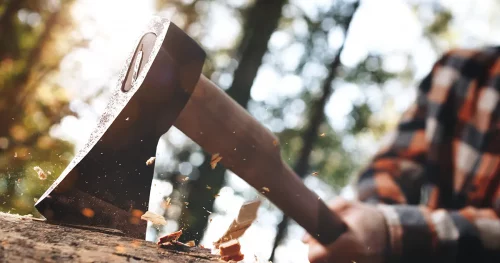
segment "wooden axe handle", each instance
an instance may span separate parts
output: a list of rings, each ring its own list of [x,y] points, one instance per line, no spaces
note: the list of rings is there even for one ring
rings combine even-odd
[[[323,201],[314,193],[305,186],[301,180],[281,158],[279,143],[274,135],[224,92],[204,76],[202,75],[197,84],[190,99],[176,121],[174,125],[197,143],[205,150],[213,154],[219,153],[222,158],[221,163],[262,193],[286,214],[293,219],[319,241],[324,244],[329,244],[336,240],[348,228],[338,215],[329,210]]]

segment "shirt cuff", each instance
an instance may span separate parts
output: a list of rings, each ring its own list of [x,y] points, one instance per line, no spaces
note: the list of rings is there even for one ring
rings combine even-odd
[[[381,211],[385,218],[388,231],[388,251],[387,256],[388,262],[425,262],[432,259],[433,253],[433,245],[435,242],[435,235],[432,230],[429,223],[429,217],[430,213],[425,207],[402,205],[387,205],[381,204],[376,206]]]

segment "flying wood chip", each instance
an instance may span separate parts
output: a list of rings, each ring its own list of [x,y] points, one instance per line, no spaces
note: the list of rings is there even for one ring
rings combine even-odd
[[[244,255],[240,253],[239,254],[230,256],[223,256],[221,259],[225,261],[234,262],[238,262],[243,260],[244,259]]]
[[[222,157],[217,153],[212,155],[210,164],[212,169],[216,169],[214,168],[218,165],[216,164],[221,161]]]
[[[149,211],[148,211],[140,217],[142,218],[140,219],[149,221],[156,225],[166,225],[167,223],[167,222],[164,217],[153,213]]]
[[[241,247],[240,243],[236,240],[230,240],[230,241],[223,243],[219,246],[220,255],[222,256],[222,260],[227,261],[240,261],[244,259],[244,255],[241,252]]]
[[[230,240],[230,241],[222,243],[219,247],[221,256],[229,256],[238,254],[240,252],[241,246],[238,240]]]
[[[149,166],[153,165],[155,161],[156,157],[151,157],[146,161],[146,165]]]
[[[45,180],[47,179],[47,175],[46,174],[39,166],[35,166],[33,169],[36,171],[40,180]]]
[[[255,201],[249,202],[243,205],[240,209],[238,216],[231,224],[222,237],[217,240],[214,244],[215,248],[219,248],[220,245],[224,242],[236,239],[242,236],[251,225],[256,218],[258,209],[261,203],[260,199]]]
[[[157,243],[158,244],[163,244],[169,242],[177,241],[182,234],[182,230],[180,230],[175,232],[174,232],[161,237],[159,239]]]

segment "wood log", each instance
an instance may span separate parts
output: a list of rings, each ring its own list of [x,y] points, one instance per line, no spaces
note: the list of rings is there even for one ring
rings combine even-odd
[[[30,217],[0,213],[0,262],[130,262],[194,263],[223,262],[219,256],[211,254],[209,249],[195,247],[180,251],[168,249],[159,246],[154,243],[142,240],[125,237],[118,231],[106,229],[71,226],[66,226],[51,224],[43,220]]]

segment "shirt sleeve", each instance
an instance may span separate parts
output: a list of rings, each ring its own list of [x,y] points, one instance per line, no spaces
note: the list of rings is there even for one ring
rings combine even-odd
[[[480,208],[468,207],[458,210],[450,210],[438,209],[432,211],[428,208],[423,206],[401,205],[391,205],[379,204],[378,206],[385,216],[389,231],[388,262],[455,262],[459,263],[474,262],[492,263],[500,261],[500,224],[499,211],[494,208]],[[496,197],[496,202],[500,204],[500,187]]]
[[[429,163],[426,157],[432,154],[432,148],[428,149],[428,133],[436,130],[429,121],[429,116],[437,101],[453,101],[432,87],[450,87],[454,74],[470,74],[470,78],[475,78],[477,74],[473,70],[486,74],[498,73],[470,66],[475,64],[450,51],[438,61],[429,75],[424,79],[419,87],[417,100],[405,114],[398,126],[394,137],[380,151],[362,173],[357,182],[358,197],[361,201],[375,203],[384,215],[387,223],[389,240],[388,248],[389,262],[480,262],[487,263],[500,262],[500,188],[497,182],[500,171],[499,165],[493,165],[489,174],[496,179],[489,182],[476,182],[473,187],[491,189],[492,197],[476,202],[477,206],[460,205],[456,204],[446,209],[420,205],[421,191],[428,178],[422,178]],[[488,121],[484,132],[490,135],[498,131],[497,122]],[[457,110],[447,105],[437,104],[445,115]],[[474,155],[464,155],[465,160],[459,158],[457,162],[467,163]],[[488,146],[484,146],[485,152],[479,152],[492,159]],[[490,136],[485,142],[494,146],[494,137]],[[472,123],[482,121],[465,118]],[[466,66],[454,68],[459,62]],[[485,172],[480,170],[473,170],[478,173]],[[492,103],[491,108],[499,107]],[[489,77],[497,79],[497,75]],[[498,148],[493,152],[496,156]],[[472,143],[468,141],[459,143]],[[500,66],[498,59],[496,64]]]
[[[436,68],[443,64],[447,56],[447,54],[435,63],[432,70],[421,82],[419,86],[416,100],[404,113],[395,131],[387,135],[378,152],[366,168],[360,174],[356,183],[357,198],[361,201],[371,203],[398,204],[417,204],[420,200],[420,193],[423,183],[424,166],[427,152],[427,145],[425,141],[426,118],[427,112],[427,94],[431,87],[433,75]]]

